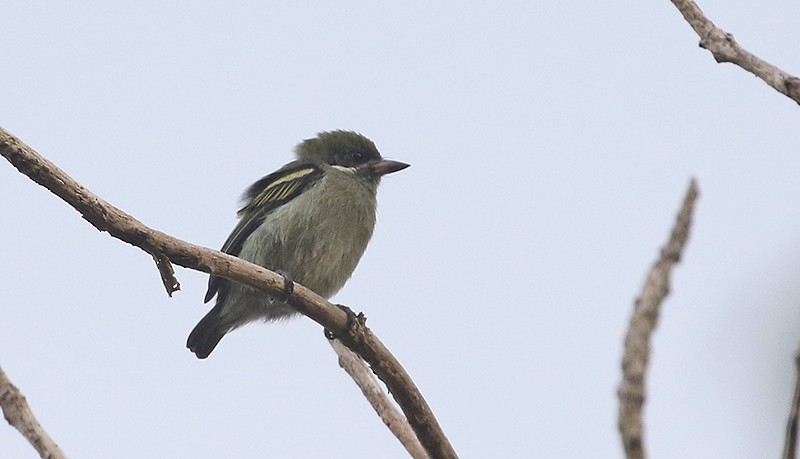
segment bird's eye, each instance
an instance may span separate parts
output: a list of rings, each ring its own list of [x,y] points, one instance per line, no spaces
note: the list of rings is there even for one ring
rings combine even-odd
[[[368,159],[368,154],[362,151],[354,151],[346,151],[336,154],[335,159],[336,163],[343,166],[350,167],[357,166],[365,163]]]

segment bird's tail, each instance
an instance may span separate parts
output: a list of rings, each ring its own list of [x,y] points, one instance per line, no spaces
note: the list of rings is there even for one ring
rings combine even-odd
[[[217,313],[216,308],[214,308],[197,324],[190,334],[187,340],[187,348],[196,355],[198,359],[206,359],[214,349],[225,334],[229,331],[229,327],[224,326]]]

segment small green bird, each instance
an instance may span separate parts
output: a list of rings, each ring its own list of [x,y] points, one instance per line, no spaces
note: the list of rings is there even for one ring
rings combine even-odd
[[[221,251],[263,266],[307,287],[323,297],[329,298],[339,291],[354,271],[373,233],[376,220],[377,188],[382,176],[407,168],[409,164],[383,159],[372,141],[355,132],[338,130],[320,133],[314,138],[304,140],[295,149],[296,159],[251,185],[243,195],[244,206],[238,211],[239,222],[225,242]],[[211,275],[204,302],[210,301],[216,294],[216,304],[192,331],[187,340],[187,347],[201,359],[207,358],[226,333],[249,322],[257,320],[271,321],[286,318],[297,313],[291,306],[279,299],[241,284]]]

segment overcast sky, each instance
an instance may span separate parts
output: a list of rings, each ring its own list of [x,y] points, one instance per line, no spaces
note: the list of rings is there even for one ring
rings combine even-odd
[[[96,193],[153,227],[206,247],[219,248],[235,224],[238,197],[249,184],[291,160],[294,144],[323,130],[352,128],[373,139],[383,154],[413,166],[382,181],[376,233],[357,271],[335,300],[367,314],[370,326],[413,376],[461,457],[620,458],[623,450],[616,429],[622,341],[635,296],[667,235],[692,175],[702,189],[692,234],[654,338],[645,417],[646,445],[652,457],[777,458],[793,386],[792,356],[800,342],[800,107],[736,66],[716,64],[670,1],[642,2],[456,2],[387,4],[374,2],[137,2],[15,2],[3,5],[3,70],[0,74],[0,123]],[[207,276],[178,268],[182,291],[167,298],[150,255],[96,231],[69,206],[7,165],[0,167],[3,312],[0,322],[0,364],[27,397],[38,418],[71,458],[182,458],[257,457],[402,458],[406,455],[341,369],[317,324],[304,318],[278,324],[253,324],[229,334],[205,362],[184,349],[188,332],[211,306],[202,304]],[[703,1],[700,6],[746,48],[794,74],[800,73],[800,2]],[[0,426],[0,458],[34,458],[36,453],[15,430]]]

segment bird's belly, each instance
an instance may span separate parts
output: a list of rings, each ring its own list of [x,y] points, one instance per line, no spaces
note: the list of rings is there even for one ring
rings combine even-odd
[[[304,205],[302,198],[307,196],[301,196],[270,215],[245,243],[240,256],[274,271],[278,271],[326,298],[333,296],[350,277],[364,252],[373,230],[375,221],[374,215],[351,206],[334,206],[325,212],[306,213],[293,211],[292,205]]]

